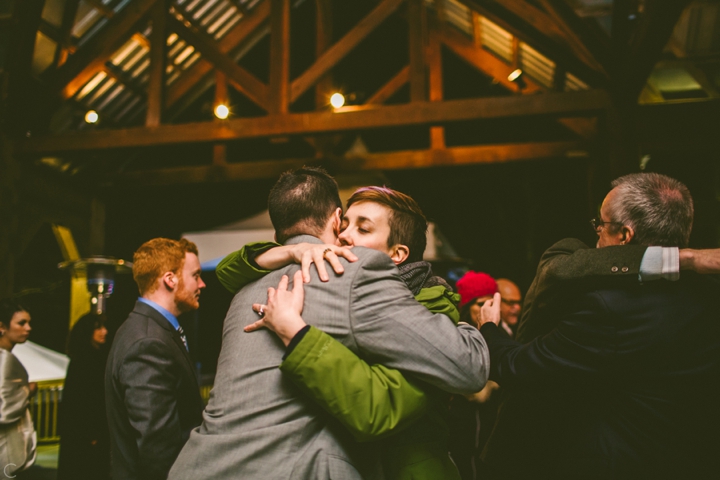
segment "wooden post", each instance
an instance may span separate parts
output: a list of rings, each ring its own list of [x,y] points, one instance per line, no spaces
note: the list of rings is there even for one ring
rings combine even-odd
[[[158,0],[152,9],[151,15],[152,19],[152,29],[150,37],[150,77],[148,83],[148,97],[146,119],[145,125],[149,127],[154,127],[160,125],[162,121],[163,100],[165,77],[166,48],[168,5],[167,0]]]
[[[408,0],[409,51],[410,79],[410,101],[426,101],[426,71],[424,54],[425,48],[425,39],[426,23],[425,6],[423,0]]]
[[[476,48],[482,48],[482,35],[483,37],[481,18],[483,17],[474,10],[471,12],[472,16],[473,40]]]
[[[74,25],[79,4],[79,0],[66,0],[63,11],[63,15],[60,30],[60,36],[56,48],[54,62],[55,67],[58,67],[65,63],[67,59],[72,37],[72,29]]]
[[[442,21],[444,17],[443,0],[436,0],[437,17],[433,21],[429,22],[430,30],[429,35],[428,58],[427,58],[429,70],[429,100],[433,102],[443,101],[443,85],[442,62],[440,30],[442,27]],[[436,126],[430,127],[430,144],[432,149],[444,149],[446,145],[445,142],[445,132],[444,127]]]
[[[228,90],[226,76],[220,71],[216,69],[216,81],[215,96],[213,108],[213,115],[215,109],[218,105],[223,104],[229,107],[228,96]],[[213,144],[213,165],[226,165],[227,161],[227,149],[226,144],[222,143]]]
[[[316,58],[318,58],[332,45],[333,39],[332,6],[330,0],[316,0]],[[329,97],[333,88],[333,75],[329,72],[322,76],[316,85],[315,92],[315,107],[317,111],[327,106]]]
[[[289,69],[290,15],[290,0],[271,0],[271,35],[270,58],[270,113],[280,114],[289,112]]]

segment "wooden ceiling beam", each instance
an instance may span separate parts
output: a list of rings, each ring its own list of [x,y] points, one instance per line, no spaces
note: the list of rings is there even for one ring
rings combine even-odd
[[[442,35],[442,41],[450,50],[478,70],[491,77],[511,92],[516,90],[515,84],[508,79],[508,75],[512,72],[513,68],[482,48],[478,48],[473,41],[469,40],[458,31],[451,29],[446,29]],[[597,134],[597,127],[595,119],[589,118],[561,118],[557,120],[572,131],[584,138],[591,138]],[[530,94],[548,90],[531,79],[526,77],[523,93]]]
[[[321,57],[310,67],[292,82],[290,88],[290,104],[296,100],[342,59],[377,27],[391,14],[395,11],[403,0],[383,0],[374,9],[341,39],[323,53]]]
[[[410,80],[410,66],[408,65],[403,68],[384,85],[373,94],[365,103],[368,105],[377,105],[382,104],[386,101],[393,95],[405,84]]]
[[[409,37],[410,101],[422,101],[426,99],[427,95],[427,81],[425,55],[426,33],[426,14],[425,5],[423,0],[408,0],[408,23]]]
[[[443,43],[455,54],[478,70],[489,76],[499,83],[510,91],[516,91],[516,84],[508,80],[508,75],[514,70],[513,66],[507,64],[483,48],[477,48],[473,41],[469,40],[458,31],[451,29],[447,29],[442,36]],[[523,91],[526,93],[533,93],[541,90],[541,86],[525,75],[524,78],[526,85]]]
[[[217,44],[217,49],[224,54],[230,54],[238,48],[260,28],[266,26],[270,11],[270,1],[264,1],[259,4],[249,13],[242,18]],[[213,64],[201,58],[178,78],[169,88],[165,100],[167,109],[175,104],[196,85],[209,75],[213,69]]]
[[[602,87],[607,85],[607,78],[583,62],[570,51],[562,39],[558,40],[539,31],[532,25],[517,15],[494,2],[484,2],[480,4],[472,0],[458,0],[463,4],[478,14],[487,18],[519,39],[562,66],[566,70],[570,71],[587,83],[595,87]]]
[[[79,4],[79,0],[67,0],[63,8],[63,14],[53,62],[54,67],[57,68],[66,62],[72,46],[72,30],[75,23],[75,19]]]
[[[107,18],[111,18],[115,15],[114,9],[110,6],[105,4],[100,0],[83,0],[97,10],[99,13]]]
[[[283,114],[288,112],[291,101],[289,88],[290,50],[290,0],[269,0],[271,4],[270,20],[271,26],[270,61],[270,82],[269,113]]]
[[[602,67],[584,46],[582,43],[577,43],[564,32],[548,14],[524,0],[493,0],[497,3],[530,25],[544,35],[556,41],[566,45],[572,52],[579,59],[591,69],[598,72],[604,73]]]
[[[246,70],[240,66],[231,58],[219,49],[216,42],[205,33],[196,29],[180,18],[169,16],[168,21],[168,27],[186,42],[199,51],[203,58],[225,74],[230,84],[262,108],[267,109],[268,101],[268,90],[267,86]]]
[[[539,0],[540,3],[568,40],[578,51],[582,51],[584,56],[593,60],[597,70],[607,73],[613,70],[614,65],[611,64],[610,46],[609,37],[600,28],[599,24],[592,18],[587,21],[581,19],[565,0]]]
[[[607,110],[611,102],[606,92],[598,90],[579,92],[455,100],[431,102],[415,102],[401,105],[345,107],[334,112],[328,111],[279,115],[251,118],[237,118],[220,122],[205,122],[169,125],[162,125],[153,128],[139,127],[115,130],[111,129],[82,132],[66,132],[62,134],[19,139],[16,145],[18,153],[37,154],[130,147],[224,141],[248,138],[295,135],[303,135],[413,125],[440,125],[460,121],[527,116],[572,117],[595,116]]]
[[[137,171],[116,175],[110,179],[118,186],[129,184],[133,186],[144,185],[179,184],[234,181],[275,178],[285,171],[307,165],[322,165],[334,171],[344,172],[379,170],[417,169],[532,160],[560,157],[584,150],[588,147],[582,142],[564,142],[540,142],[456,147],[441,149],[371,153],[361,157],[333,157],[322,159],[309,158],[253,161],[218,166],[184,167]]]
[[[150,60],[146,116],[145,127],[154,127],[160,125],[162,119],[163,105],[163,99],[165,88],[165,67],[167,55],[168,12],[169,2],[165,0],[158,0],[151,12],[152,30],[150,36]]]
[[[64,98],[70,98],[101,69],[107,61],[135,32],[138,23],[145,18],[156,0],[134,0],[113,17],[97,35],[74,54],[68,58],[67,62],[55,72],[51,81],[52,88],[60,92]]]

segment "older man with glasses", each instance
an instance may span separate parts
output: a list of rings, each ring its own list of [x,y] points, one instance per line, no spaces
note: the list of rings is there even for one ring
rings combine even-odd
[[[601,207],[599,218],[590,222],[598,236],[597,249],[591,249],[574,239],[560,241],[545,253],[526,298],[517,343],[499,334],[499,297],[484,306],[481,330],[491,353],[491,375],[508,393],[485,453],[485,459],[504,479],[585,478],[611,479],[706,478],[709,472],[717,473],[720,423],[718,379],[720,375],[720,316],[712,298],[720,286],[715,278],[688,273],[679,278],[680,268],[717,272],[719,250],[678,250],[687,245],[693,221],[693,203],[687,188],[676,180],[657,174],[633,174],[615,180]]]

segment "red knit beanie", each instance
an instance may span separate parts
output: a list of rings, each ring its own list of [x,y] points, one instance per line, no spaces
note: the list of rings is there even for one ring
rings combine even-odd
[[[460,303],[460,307],[472,300],[481,297],[494,295],[498,290],[497,283],[492,277],[485,273],[481,272],[468,271],[462,278],[457,281],[456,288],[461,298]]]

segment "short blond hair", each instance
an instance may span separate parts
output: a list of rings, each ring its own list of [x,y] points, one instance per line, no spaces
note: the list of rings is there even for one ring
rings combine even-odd
[[[198,250],[195,244],[185,239],[175,240],[164,238],[154,238],[140,246],[133,256],[133,276],[141,295],[152,293],[157,289],[157,279],[169,271],[177,274],[183,267],[186,253],[192,253],[198,256]]]

